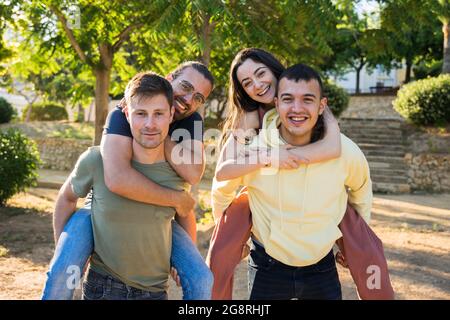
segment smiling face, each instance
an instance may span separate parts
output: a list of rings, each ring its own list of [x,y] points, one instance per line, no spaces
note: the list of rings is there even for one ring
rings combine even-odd
[[[196,111],[200,106],[204,104],[212,89],[212,83],[207,79],[198,71],[192,67],[186,67],[174,79],[172,74],[167,77],[167,78],[171,83],[174,93],[174,105],[175,109],[174,120],[180,120],[187,117]]]
[[[273,73],[265,64],[253,61],[252,59],[247,59],[238,68],[236,73],[239,83],[250,98],[260,103],[267,104],[272,104],[276,93],[277,79]]]
[[[149,97],[147,96],[136,96],[132,98],[126,110],[126,114],[128,119],[133,137],[140,146],[146,149],[153,149],[158,147],[163,142],[167,135],[169,130],[169,126],[173,118],[173,107],[171,107],[165,95],[161,94]]]
[[[317,122],[319,115],[323,113],[327,100],[326,98],[321,98],[320,90],[320,86],[317,80],[313,79],[309,81],[299,80],[298,82],[286,78],[282,78],[278,87],[278,95],[275,101],[276,107],[280,117],[281,123],[280,134],[289,144],[296,145],[304,145],[310,143],[312,132]]]

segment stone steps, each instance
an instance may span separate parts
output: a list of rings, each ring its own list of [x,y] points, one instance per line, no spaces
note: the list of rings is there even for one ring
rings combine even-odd
[[[408,182],[408,177],[404,176],[394,175],[385,174],[381,173],[372,173],[371,171],[371,177],[372,181],[376,182],[389,183],[403,183],[407,184]]]
[[[403,145],[403,140],[396,138],[398,137],[392,136],[380,137],[376,138],[363,136],[353,136],[352,141],[353,141],[359,145],[362,144],[376,144],[384,146],[391,145]]]
[[[410,193],[411,191],[409,184],[393,183],[374,182],[372,186],[374,191],[382,193]]]
[[[365,150],[361,148],[366,157],[369,156],[385,156],[389,158],[390,157],[403,157],[405,153],[404,151],[396,151],[378,150]]]
[[[397,120],[383,119],[341,119],[340,124],[341,132],[354,141],[360,148],[365,155],[369,163],[374,192],[391,193],[401,193],[410,192],[410,187],[408,183],[408,169],[404,161],[404,157],[407,149],[404,142],[402,127],[402,122]]]
[[[358,145],[361,149],[362,150],[367,150],[367,151],[372,150],[376,150],[395,151],[400,151],[405,152],[406,148],[403,144],[393,144],[387,145],[376,143],[358,143]]]
[[[407,181],[407,176],[404,175],[406,170],[404,169],[406,168],[384,168],[382,169],[378,168],[374,168],[370,165],[369,164],[370,170],[371,177],[372,176],[389,176],[394,178],[398,177],[405,178]]]

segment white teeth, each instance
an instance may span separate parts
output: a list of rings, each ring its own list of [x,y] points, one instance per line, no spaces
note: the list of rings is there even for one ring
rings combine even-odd
[[[269,90],[270,86],[268,86],[260,93],[256,95],[261,96],[263,95]]]
[[[181,103],[177,101],[177,104],[182,111],[186,110],[186,109]]]
[[[306,117],[292,117],[291,119],[295,121],[303,121],[307,119]]]

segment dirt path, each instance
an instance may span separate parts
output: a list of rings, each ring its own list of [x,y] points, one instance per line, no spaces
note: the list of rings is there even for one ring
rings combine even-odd
[[[398,299],[450,299],[450,194],[427,196],[429,195],[375,196],[372,224],[375,231],[383,241],[393,284]],[[0,299],[38,299],[46,276],[45,272],[53,253],[53,245],[51,221],[51,214],[57,191],[46,189],[33,189],[26,193],[15,196],[8,204],[8,208],[0,208]],[[248,299],[246,261],[243,261],[236,270],[234,294],[235,299]],[[339,267],[339,274],[343,289],[343,299],[357,299],[354,286],[347,270]],[[203,227],[199,233],[199,249],[205,256],[211,232],[211,228]],[[181,299],[181,291],[171,282],[169,294],[171,299]]]

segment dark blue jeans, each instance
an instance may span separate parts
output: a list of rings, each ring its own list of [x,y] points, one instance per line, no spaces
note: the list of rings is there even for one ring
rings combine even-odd
[[[302,267],[295,267],[286,265],[270,256],[265,252],[264,248],[252,241],[252,246],[248,262],[248,271],[250,300],[287,300],[291,299],[312,300],[342,300],[341,287],[332,250],[331,252],[320,261],[313,265]]]
[[[168,296],[166,291],[156,292],[151,292],[132,287],[127,285],[113,277],[100,274],[90,269],[83,284],[83,300],[167,300]]]

